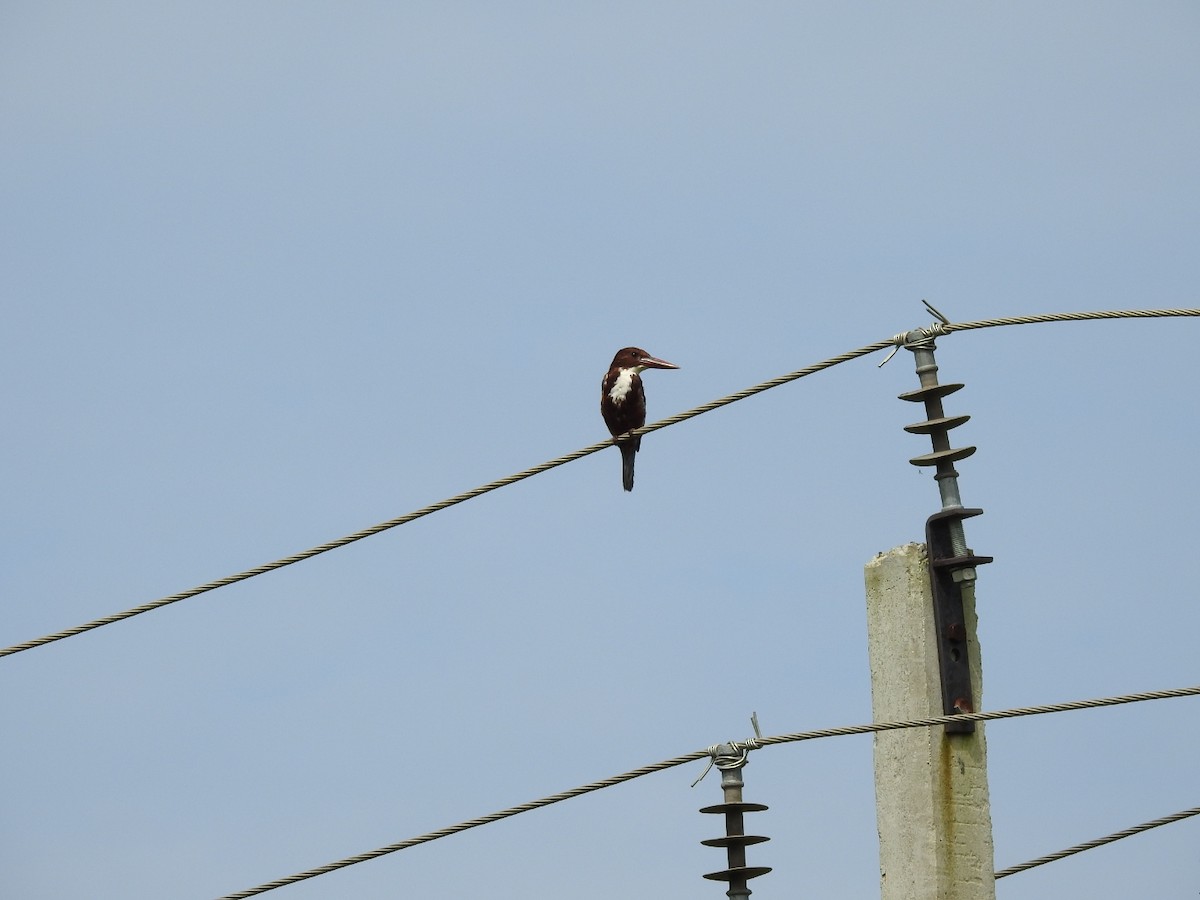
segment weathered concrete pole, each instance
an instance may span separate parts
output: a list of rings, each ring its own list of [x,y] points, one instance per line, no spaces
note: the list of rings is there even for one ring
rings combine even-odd
[[[880,850],[882,900],[995,900],[993,849],[983,723],[979,723],[974,733],[947,735],[941,727],[903,729],[877,733],[874,739],[875,782]],[[869,651],[874,721],[906,720],[943,714],[941,688],[925,545],[913,543],[880,554],[865,566]],[[973,585],[964,585],[963,596],[968,651],[976,707],[980,706],[982,680]]]

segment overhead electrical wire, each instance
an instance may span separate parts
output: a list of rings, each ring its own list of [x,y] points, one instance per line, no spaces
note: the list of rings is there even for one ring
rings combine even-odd
[[[1049,863],[1057,861],[1078,853],[1096,848],[1167,824],[1171,824],[1200,814],[1200,806],[1166,816],[1090,841],[995,872],[994,878],[998,879]]]
[[[604,440],[400,516],[280,559],[72,627],[0,649],[0,657],[5,657],[71,637],[276,570],[364,539],[611,447],[612,440]],[[901,333],[758,384],[635,430],[629,435],[642,435],[668,427],[851,360],[891,347],[903,347],[908,333]],[[1093,320],[1200,316],[1200,308],[1171,308],[1147,310],[1123,310],[1046,314],[997,318],[961,323],[944,322],[935,326],[935,333],[942,334],[1000,326]]]
[[[450,826],[336,861],[218,898],[218,900],[242,900],[334,871],[507,818],[704,758],[716,751],[715,747],[679,756]],[[917,719],[847,726],[758,738],[741,744],[759,747],[818,739],[920,727],[930,727],[966,721],[980,722],[1103,707],[1154,700],[1200,696],[1199,686],[1138,693],[1044,705],[981,712],[934,716]],[[1176,817],[1128,830],[1131,834],[1187,816],[1178,813]],[[1007,874],[1053,860],[1052,857],[1003,871]],[[1093,844],[1098,846],[1129,835],[1119,833]],[[1066,855],[1091,848],[1085,844],[1062,853]]]

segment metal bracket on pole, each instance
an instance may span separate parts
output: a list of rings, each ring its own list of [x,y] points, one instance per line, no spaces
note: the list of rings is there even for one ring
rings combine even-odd
[[[936,513],[926,521],[926,535],[933,602],[933,609],[943,700],[943,715],[974,712],[974,693],[969,666],[968,639],[962,592],[964,583],[974,583],[955,580],[955,572],[992,562],[994,558],[975,556],[969,549],[965,555],[956,555],[952,545],[951,524],[958,524],[961,530],[961,520],[982,514],[983,510],[975,508],[961,508]],[[975,732],[975,724],[972,720],[944,725],[945,733],[968,734]]]

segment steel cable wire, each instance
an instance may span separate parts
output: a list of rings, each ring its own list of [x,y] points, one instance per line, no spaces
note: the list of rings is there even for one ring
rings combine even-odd
[[[1096,839],[995,872],[994,878],[998,879],[1049,863],[1054,862],[1084,851],[1089,850],[1168,824],[1174,823],[1193,816],[1200,815],[1200,807],[1195,807],[1119,831],[1101,838]]]
[[[0,657],[5,657],[64,639],[267,573],[345,546],[587,456],[612,446],[611,440],[604,440],[400,516],[271,562],[72,627],[0,649]],[[647,434],[679,423],[840,364],[903,343],[902,334],[839,355],[761,383],[637,429],[631,435]],[[1173,308],[1150,310],[1124,310],[1033,315],[1000,318],[945,325],[945,331],[951,332],[1010,325],[1109,319],[1200,316],[1200,308]]]
[[[679,756],[470,820],[339,860],[222,897],[217,900],[242,900],[343,868],[553,804],[710,756],[720,745]],[[1200,686],[1187,687],[1044,705],[972,713],[932,716],[919,719],[866,724],[817,730],[753,739],[762,746],[918,727],[929,727],[967,720],[979,722],[1111,706],[1153,700],[1200,696]]]

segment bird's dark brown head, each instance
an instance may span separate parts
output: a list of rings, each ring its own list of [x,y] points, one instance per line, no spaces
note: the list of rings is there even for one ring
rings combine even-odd
[[[680,367],[661,359],[655,358],[642,349],[634,347],[627,347],[618,351],[613,360],[611,366],[612,370],[625,369],[632,369],[639,372],[647,368],[676,369]]]

